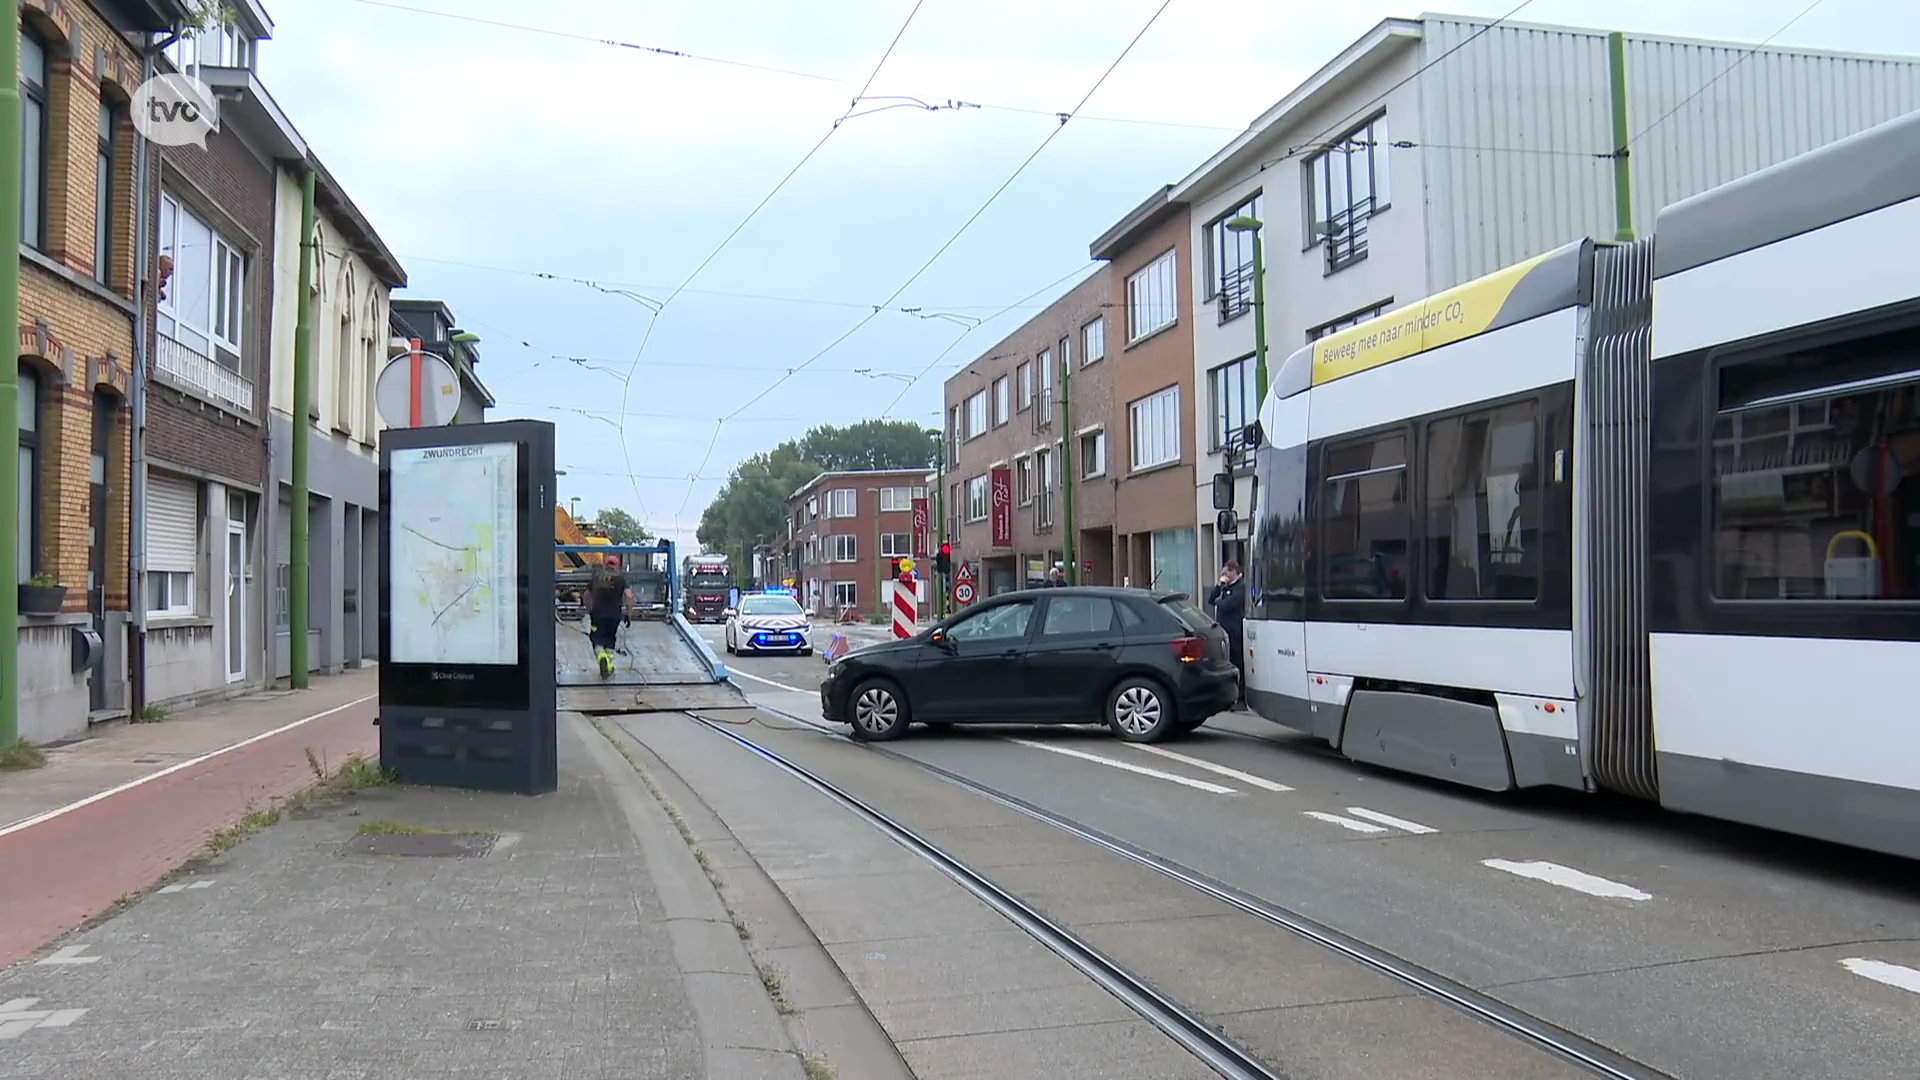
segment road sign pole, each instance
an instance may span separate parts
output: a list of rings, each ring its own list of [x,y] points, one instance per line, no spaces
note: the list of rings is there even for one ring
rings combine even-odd
[[[418,337],[410,339],[410,390],[409,401],[410,427],[417,428],[422,427],[422,404],[424,372],[424,364],[422,358],[422,341]]]

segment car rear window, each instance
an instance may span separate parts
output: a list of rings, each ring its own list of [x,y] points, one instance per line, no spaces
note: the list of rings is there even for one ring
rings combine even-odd
[[[1191,631],[1202,632],[1216,625],[1215,620],[1184,596],[1168,597],[1161,601],[1162,606],[1169,610]]]

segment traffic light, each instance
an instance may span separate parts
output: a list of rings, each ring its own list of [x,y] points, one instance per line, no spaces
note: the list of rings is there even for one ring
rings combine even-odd
[[[945,575],[951,572],[952,564],[951,549],[950,544],[942,543],[939,548],[936,560],[936,569],[940,574]]]
[[[901,575],[900,559],[896,557],[890,560],[890,578],[897,581]]]

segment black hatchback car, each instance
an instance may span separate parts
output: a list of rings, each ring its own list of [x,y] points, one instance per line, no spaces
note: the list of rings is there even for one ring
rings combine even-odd
[[[827,721],[849,724],[856,739],[874,741],[900,738],[914,721],[937,727],[963,723],[1106,724],[1123,740],[1149,743],[1192,730],[1236,701],[1236,676],[1225,631],[1183,594],[1110,587],[1067,587],[1006,593],[989,598],[911,638],[860,649],[833,663],[821,685],[822,713]]]

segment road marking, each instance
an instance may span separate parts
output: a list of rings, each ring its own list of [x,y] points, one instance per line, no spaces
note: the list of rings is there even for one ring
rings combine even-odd
[[[167,885],[157,890],[158,894],[166,894],[175,893],[187,890],[196,890],[208,888],[214,883],[214,879],[203,879],[188,883],[176,883]]]
[[[1357,817],[1417,835],[1436,833],[1436,829],[1404,819],[1361,807],[1347,807],[1347,812]]]
[[[378,694],[372,694],[314,714],[193,758],[175,764],[101,792],[0,828],[1,838],[67,814],[162,778],[286,732],[377,699]]]
[[[40,998],[18,998],[0,1004],[0,1040],[14,1039],[31,1029],[68,1027],[87,1013],[88,1009],[36,1010],[32,1007],[39,1002]]]
[[[743,672],[737,669],[729,669],[728,673],[730,677],[744,678],[790,692],[801,693],[817,693],[817,688],[813,691],[809,691],[773,680]]]
[[[1235,794],[1234,789],[1124,762],[1102,756],[1055,745],[1010,737],[1007,741],[1017,744],[1081,759],[1121,770],[1165,780],[1215,794]]]
[[[1920,970],[1886,962],[1862,958],[1847,958],[1839,962],[1852,973],[1874,981],[1915,993],[1920,995]]]
[[[1366,834],[1379,834],[1389,832],[1385,827],[1344,817],[1336,814],[1317,811],[1303,811],[1304,815],[1326,822],[1338,825],[1349,830]]]
[[[84,945],[74,945],[61,948],[52,955],[38,961],[36,965],[72,965],[89,964],[102,960],[101,956],[80,956],[90,946]]]
[[[1541,881],[1600,897],[1642,901],[1652,899],[1651,894],[1632,887],[1551,862],[1541,861],[1518,862],[1500,859],[1483,860],[1483,865],[1519,876]]]
[[[1136,749],[1181,762],[1196,768],[1215,773],[1270,792],[1287,792],[1295,789],[1286,785],[1199,758],[1182,754],[1149,744],[1127,744]]]

